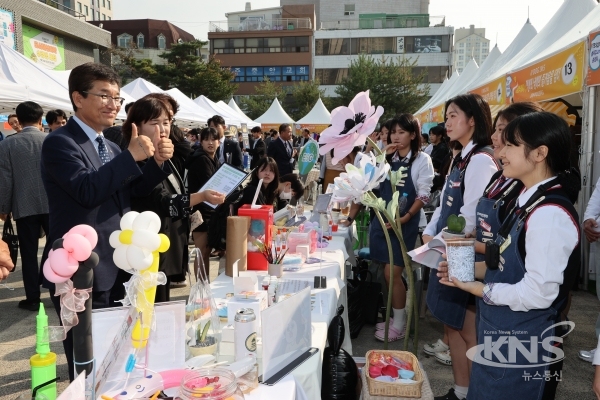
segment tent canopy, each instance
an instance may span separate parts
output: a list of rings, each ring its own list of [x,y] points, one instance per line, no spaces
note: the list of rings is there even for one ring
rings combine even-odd
[[[327,125],[331,123],[331,114],[324,105],[320,97],[309,113],[305,116],[296,122],[296,124],[327,124]]]
[[[184,119],[191,120],[195,119],[204,123],[213,116],[209,111],[204,109],[201,107],[177,88],[173,88],[166,91],[166,93],[172,96],[180,105],[180,109],[176,117],[178,119]]]
[[[278,124],[289,123],[293,125],[294,121],[283,109],[277,98],[275,98],[269,108],[265,113],[255,120],[255,122],[263,124]]]
[[[193,101],[204,109],[208,110],[213,114],[210,116],[219,115],[224,118],[227,125],[233,125],[240,126],[242,122],[246,123],[246,121],[242,121],[240,116],[234,113],[229,107],[225,108],[207,98],[206,96],[202,95],[193,100]]]
[[[231,98],[228,104],[228,108],[229,107],[232,109],[239,115],[243,118],[250,120],[250,118],[239,108],[237,104],[234,100],[235,99]]]

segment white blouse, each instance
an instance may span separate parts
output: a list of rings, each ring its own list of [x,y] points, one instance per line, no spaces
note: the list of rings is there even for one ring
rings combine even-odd
[[[463,196],[463,205],[460,209],[460,213],[465,219],[466,223],[464,232],[471,232],[475,229],[476,223],[476,214],[475,210],[479,200],[483,194],[493,174],[498,171],[498,167],[490,155],[479,153],[472,156],[466,169],[464,178],[465,188]],[[425,235],[434,236],[439,233],[437,230],[437,223],[444,203],[442,202],[436,209],[429,223],[423,233]],[[471,141],[461,150],[461,157],[465,158],[476,145]],[[446,184],[444,184],[440,198],[443,200]]]
[[[560,286],[563,282],[563,275],[572,251],[580,240],[577,228],[578,223],[560,206],[548,204],[538,207],[528,216],[526,228],[527,232],[525,242],[526,256],[525,260],[526,272],[522,280],[516,284],[498,283],[487,285],[484,290],[487,304],[509,306],[512,311],[526,311],[534,309],[545,309],[551,306],[558,295]],[[518,199],[519,206],[524,205],[536,191],[538,186],[555,178],[550,178],[533,186],[521,194]]]

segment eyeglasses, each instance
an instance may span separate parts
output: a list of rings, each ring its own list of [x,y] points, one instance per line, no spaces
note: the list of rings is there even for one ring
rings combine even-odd
[[[92,93],[87,91],[83,91],[82,93],[88,94],[102,98],[101,99],[103,104],[108,104],[109,98],[113,101],[115,105],[119,106],[123,104],[125,100],[125,98],[121,97],[114,97],[103,94]]]

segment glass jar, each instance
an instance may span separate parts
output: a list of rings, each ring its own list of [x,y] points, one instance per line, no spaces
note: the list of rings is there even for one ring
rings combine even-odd
[[[244,400],[245,398],[241,390],[239,389],[235,375],[230,370],[223,368],[212,368],[208,369],[192,370],[183,377],[180,386],[180,392],[179,399],[184,400],[196,400],[200,399],[207,400]]]

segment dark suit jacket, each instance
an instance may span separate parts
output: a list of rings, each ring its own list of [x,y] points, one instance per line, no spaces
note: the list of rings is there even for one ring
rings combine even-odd
[[[170,169],[166,164],[162,170],[151,157],[141,170],[128,151],[121,152],[117,145],[109,141],[104,141],[111,156],[111,161],[103,166],[93,144],[78,123],[71,118],[66,125],[49,134],[43,143],[41,166],[42,178],[49,202],[50,226],[44,255],[50,250],[54,241],[61,237],[75,225],[84,224],[92,226],[98,234],[98,244],[94,250],[98,255],[100,260],[98,266],[94,268],[94,291],[106,291],[111,289],[116,279],[118,270],[113,261],[113,249],[109,243],[109,237],[112,232],[120,229],[120,220],[122,215],[130,211],[130,196],[146,196],[171,173]]]
[[[233,139],[225,138],[224,144],[225,150],[224,155],[225,161],[234,166],[243,168],[243,157],[241,149],[238,141]],[[220,149],[217,149],[217,155],[220,154]]]
[[[253,169],[255,168],[260,160],[266,156],[266,146],[263,140],[260,138],[253,141],[250,146],[248,150],[249,155],[252,157],[250,168]]]
[[[267,155],[275,160],[277,164],[279,172],[279,177],[293,172],[293,163],[290,163],[290,157],[283,142],[279,137],[277,140],[272,140],[269,146],[267,151]]]

